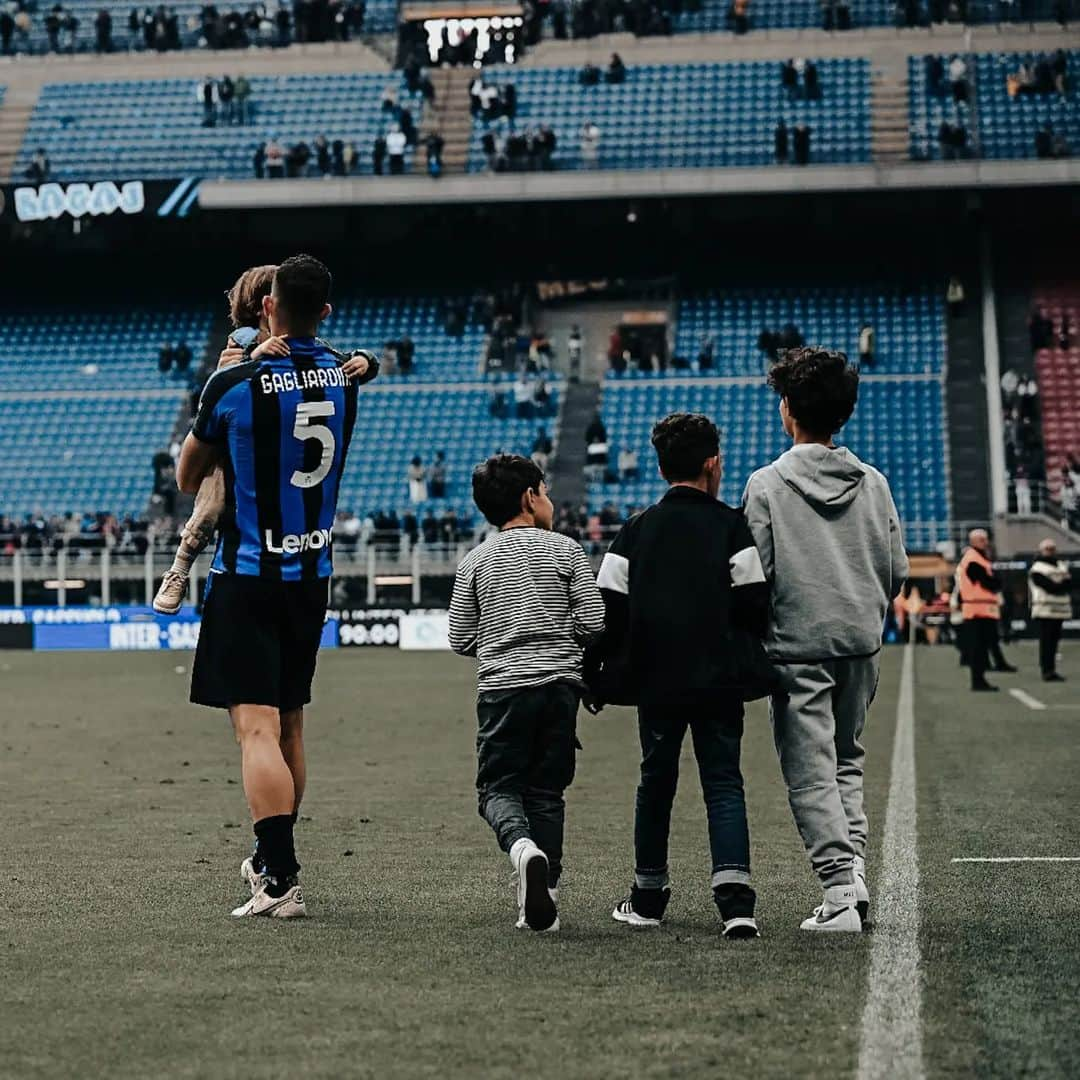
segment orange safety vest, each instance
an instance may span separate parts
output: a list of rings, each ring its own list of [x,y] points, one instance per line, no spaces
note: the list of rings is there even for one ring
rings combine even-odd
[[[961,559],[956,572],[960,596],[961,612],[964,620],[977,619],[1000,619],[1000,596],[983,585],[971,581],[967,574],[967,568],[972,562],[980,564],[987,574],[992,574],[992,564],[987,557],[973,548],[968,547]]]

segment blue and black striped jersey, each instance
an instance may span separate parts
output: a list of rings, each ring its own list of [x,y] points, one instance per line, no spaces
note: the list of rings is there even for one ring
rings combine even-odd
[[[197,439],[223,447],[227,503],[219,524],[219,541],[213,564],[213,571],[285,580],[324,578],[332,574],[331,542],[340,481],[356,417],[357,385],[348,381],[339,367],[339,355],[314,338],[289,338],[290,356],[251,361],[217,371],[206,384],[192,431]]]

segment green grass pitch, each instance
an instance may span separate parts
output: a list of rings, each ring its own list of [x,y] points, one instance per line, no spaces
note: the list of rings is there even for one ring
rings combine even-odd
[[[674,894],[665,928],[637,934],[612,922],[609,911],[629,883],[637,741],[631,713],[621,709],[582,719],[578,781],[570,792],[561,935],[543,938],[515,931],[508,863],[477,813],[473,788],[473,665],[449,656],[344,649],[324,654],[308,728],[310,785],[297,838],[310,912],[307,923],[231,922],[227,911],[243,897],[236,871],[251,842],[235,747],[223,715],[186,705],[189,654],[0,654],[0,805],[4,821],[0,851],[0,1076],[5,1078],[520,1077],[847,1077],[855,1074],[873,935],[812,936],[797,931],[818,895],[789,815],[763,707],[751,708],[743,751],[762,941],[723,943],[711,904],[704,816],[693,760],[686,756],[672,840]],[[1033,712],[1008,695],[968,695],[952,649],[917,649],[915,695],[924,1059],[930,1077],[1075,1077],[1080,1075],[1080,863],[957,864],[963,856],[1080,855],[1080,650],[1069,644],[1062,669],[1073,681],[1047,688],[1035,677],[1033,644],[1006,650],[1023,672],[997,678],[1055,707]],[[884,824],[901,655],[889,649],[868,732],[868,804],[875,842]],[[881,868],[871,852],[871,886]]]

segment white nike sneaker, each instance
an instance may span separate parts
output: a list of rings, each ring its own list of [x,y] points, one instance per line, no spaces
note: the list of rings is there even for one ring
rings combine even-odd
[[[152,602],[153,609],[157,612],[163,614],[176,614],[180,609],[188,593],[189,574],[171,569],[165,572],[160,586]]]
[[[243,860],[240,869],[240,877],[243,882],[249,886],[251,894],[254,895],[263,884],[265,880],[263,874],[255,870],[252,856],[249,856]]]
[[[538,932],[548,931],[558,922],[557,908],[548,887],[548,877],[549,869],[547,857],[530,838],[522,838],[514,843],[509,854],[511,862],[518,876],[517,897],[519,911],[522,915],[528,928]]]
[[[870,902],[870,895],[866,879],[865,859],[856,856],[854,863],[856,896],[856,907],[861,921],[865,924],[868,918]]]
[[[856,907],[856,889],[854,885],[841,885],[824,889],[824,902],[815,910],[814,915],[801,923],[801,930],[825,932],[853,932],[858,933],[862,931],[862,923]]]
[[[265,880],[260,887],[245,904],[235,909],[231,913],[234,918],[254,917],[289,918],[305,917],[307,915],[306,906],[300,885],[295,884],[279,897],[271,897],[266,890]]]

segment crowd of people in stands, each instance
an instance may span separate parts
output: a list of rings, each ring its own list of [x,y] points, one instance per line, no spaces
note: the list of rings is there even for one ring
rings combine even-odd
[[[91,558],[105,548],[118,555],[143,555],[159,530],[146,520],[128,517],[122,519],[107,513],[69,513],[61,515],[46,515],[40,511],[22,517],[0,515],[0,554],[10,555],[19,550],[32,558],[36,555],[51,556],[63,548],[75,562],[81,557]]]
[[[202,127],[216,127],[219,120],[224,124],[250,124],[252,112],[251,95],[251,84],[245,75],[238,75],[235,79],[230,75],[223,75],[219,80],[209,75],[195,86],[195,101],[202,111]]]
[[[240,49],[255,46],[281,48],[296,42],[347,41],[363,32],[367,0],[295,0],[290,4],[280,0],[275,8],[259,2],[244,8],[219,9],[215,4],[204,4],[199,13],[183,22],[173,6],[132,7],[126,19],[124,40],[119,40],[112,13],[103,6],[93,19],[93,48],[99,53],[110,53],[119,48],[162,52],[182,49],[188,44],[214,49]],[[47,51],[54,53],[75,53],[85,46],[79,36],[80,21],[75,13],[57,2],[41,14],[33,0],[8,0],[0,5],[0,55],[33,52],[33,32],[39,25],[45,34]]]
[[[192,350],[185,340],[175,344],[168,342],[163,343],[158,353],[158,369],[161,374],[168,374],[174,370],[183,376],[189,372],[193,356]]]

